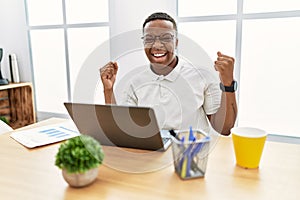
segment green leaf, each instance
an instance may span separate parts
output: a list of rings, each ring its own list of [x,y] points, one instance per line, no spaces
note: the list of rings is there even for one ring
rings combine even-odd
[[[56,156],[55,164],[57,167],[66,169],[70,173],[82,173],[90,169],[97,167],[103,163],[104,155],[104,151],[103,153],[102,147],[98,141],[91,137],[86,135],[80,135],[80,136],[72,138],[68,140],[61,144],[57,153]]]

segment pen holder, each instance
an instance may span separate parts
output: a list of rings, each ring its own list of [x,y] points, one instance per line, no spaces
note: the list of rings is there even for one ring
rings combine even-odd
[[[176,137],[172,137],[173,140],[172,147],[175,171],[180,178],[185,180],[186,179],[204,177],[206,170],[207,165],[209,148],[210,138],[204,133],[198,130],[193,130],[193,140],[190,140],[190,131],[177,131]]]

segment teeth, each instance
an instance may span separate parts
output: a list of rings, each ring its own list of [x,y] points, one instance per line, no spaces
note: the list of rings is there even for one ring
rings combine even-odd
[[[166,55],[164,54],[154,54],[155,57],[160,57]]]

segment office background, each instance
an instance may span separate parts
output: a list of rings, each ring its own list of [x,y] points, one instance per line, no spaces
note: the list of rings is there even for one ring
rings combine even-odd
[[[108,39],[127,32],[140,29],[145,18],[154,11],[166,11],[178,20],[179,33],[186,35],[205,49],[212,59],[216,57],[215,53],[219,50],[236,58],[235,76],[239,83],[238,99],[239,105],[239,112],[238,125],[259,127],[265,129],[272,134],[293,137],[300,137],[300,130],[298,126],[300,106],[300,95],[298,87],[298,78],[300,63],[299,57],[300,47],[300,0],[275,1],[267,0],[155,0],[148,1],[130,0],[48,0],[0,0],[0,46],[4,49],[5,57],[2,63],[2,69],[5,77],[9,78],[8,54],[13,53],[17,54],[18,58],[21,81],[27,81],[34,82],[37,114],[39,120],[52,116],[64,116],[66,112],[61,102],[72,100],[72,94],[78,73],[87,56],[96,48],[104,42],[109,42],[109,55],[114,58],[118,54],[117,50],[125,45]],[[95,93],[95,101],[104,102],[100,87]],[[146,59],[140,51],[130,56],[141,59]],[[108,61],[100,60],[99,65]],[[119,62],[129,62],[125,59]]]

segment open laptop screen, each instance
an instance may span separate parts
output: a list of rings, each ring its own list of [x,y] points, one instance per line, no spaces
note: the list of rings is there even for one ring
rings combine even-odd
[[[142,149],[153,150],[165,150],[170,145],[171,141],[166,142],[169,144],[164,144],[153,109],[148,107],[137,107],[129,106],[109,105],[93,104],[71,103],[64,103],[65,106],[69,114],[80,132],[91,136],[98,140],[103,145],[107,145],[125,147]]]

